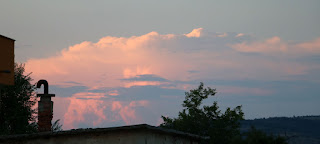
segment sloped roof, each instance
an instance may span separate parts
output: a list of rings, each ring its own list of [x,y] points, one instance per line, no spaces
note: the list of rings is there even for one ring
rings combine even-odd
[[[15,41],[14,39],[4,36],[0,34],[0,37],[2,37],[10,40]]]
[[[202,139],[209,139],[209,137],[204,137],[192,134],[174,130],[170,129],[166,129],[145,124],[140,124],[138,125],[133,125],[117,127],[101,128],[96,128],[78,129],[74,129],[65,131],[53,132],[44,132],[32,134],[9,135],[5,136],[0,136],[0,141],[4,140],[17,139],[26,140],[24,139],[43,138],[54,137],[58,136],[75,135],[92,134],[105,133],[112,132],[131,131],[135,131],[139,130],[148,131],[156,133],[167,134],[176,136],[187,137],[193,139],[201,140]]]

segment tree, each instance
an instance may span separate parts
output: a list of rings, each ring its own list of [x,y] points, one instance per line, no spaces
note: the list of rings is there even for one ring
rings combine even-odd
[[[32,108],[36,102],[36,98],[34,97],[35,85],[30,83],[32,80],[30,74],[24,75],[25,70],[23,64],[15,64],[14,73],[15,71],[14,78],[15,85],[11,86],[5,86],[1,89],[0,96],[0,135],[9,134],[13,134],[32,133],[37,131],[36,119],[34,115],[37,112]]]
[[[237,139],[241,138],[240,133],[240,120],[243,120],[244,114],[242,111],[241,106],[231,109],[232,108],[227,108],[224,113],[220,111],[216,101],[210,106],[202,106],[202,102],[210,96],[214,96],[216,94],[216,90],[209,87],[205,88],[203,83],[200,83],[198,88],[185,93],[186,97],[182,104],[183,108],[182,112],[179,112],[178,118],[171,118],[162,116],[164,122],[160,126],[162,127],[174,129],[203,136],[210,136],[210,143],[220,143],[218,144],[230,143]]]
[[[263,132],[252,127],[248,132],[241,134],[240,131],[240,121],[244,119],[244,114],[242,111],[241,106],[238,106],[232,109],[228,107],[224,112],[221,112],[216,101],[215,100],[211,106],[202,105],[203,100],[208,98],[210,96],[214,96],[216,93],[216,89],[211,89],[210,87],[204,88],[203,82],[202,84],[201,82],[198,88],[185,93],[186,97],[182,104],[183,108],[182,112],[179,112],[178,118],[171,118],[162,116],[164,122],[159,126],[161,127],[173,129],[202,136],[209,136],[210,138],[209,143],[220,144],[257,144],[255,143],[264,144],[286,144],[285,138],[279,136],[275,137],[271,135],[268,135]]]
[[[267,134],[260,130],[258,130],[254,127],[252,126],[250,130],[248,132],[244,133],[245,138],[242,143],[249,144],[281,144],[285,144],[287,143],[285,138],[280,136],[267,135]]]

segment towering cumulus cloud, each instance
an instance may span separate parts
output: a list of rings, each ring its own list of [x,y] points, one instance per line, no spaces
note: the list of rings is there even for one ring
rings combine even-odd
[[[108,36],[101,38],[97,43],[86,41],[72,46],[48,58],[30,59],[26,62],[26,71],[33,72],[32,77],[36,80],[46,78],[55,89],[57,94],[55,105],[55,119],[62,119],[65,129],[84,127],[97,127],[141,123],[157,124],[161,115],[174,115],[180,108],[180,104],[183,97],[183,91],[191,88],[204,80],[209,82],[218,81],[243,80],[287,80],[289,76],[300,75],[307,75],[309,71],[319,69],[318,62],[307,65],[303,62],[291,60],[311,55],[320,55],[319,39],[301,43],[288,43],[277,37],[255,42],[251,36],[240,33],[214,33],[208,32],[201,28],[197,28],[186,34],[167,34],[163,35],[156,32],[151,32],[145,35],[128,37],[116,37]],[[238,92],[244,92],[259,95],[271,95],[273,90],[248,87],[241,85],[221,85],[222,93],[234,94]],[[166,102],[166,108],[161,108],[161,102]]]

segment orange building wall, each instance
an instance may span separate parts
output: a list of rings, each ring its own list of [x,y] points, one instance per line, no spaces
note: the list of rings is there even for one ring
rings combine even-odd
[[[6,70],[10,70],[10,73],[6,73],[0,72],[0,85],[14,85],[14,40],[4,37],[0,35],[0,71]]]

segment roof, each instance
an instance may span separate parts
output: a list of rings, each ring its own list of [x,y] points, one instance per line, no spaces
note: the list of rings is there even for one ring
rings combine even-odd
[[[5,140],[15,139],[19,139],[23,140],[25,139],[44,138],[53,137],[71,135],[94,134],[101,133],[115,132],[124,131],[134,131],[141,130],[155,132],[155,133],[168,134],[176,136],[187,137],[193,139],[199,139],[197,140],[204,139],[209,139],[209,137],[204,137],[192,134],[179,131],[152,126],[145,124],[140,124],[138,125],[133,125],[117,127],[101,128],[74,129],[65,131],[53,132],[44,132],[32,134],[9,135],[5,136],[0,136],[0,141]]]
[[[14,39],[4,36],[0,34],[0,37],[2,37],[10,40],[15,41]]]

